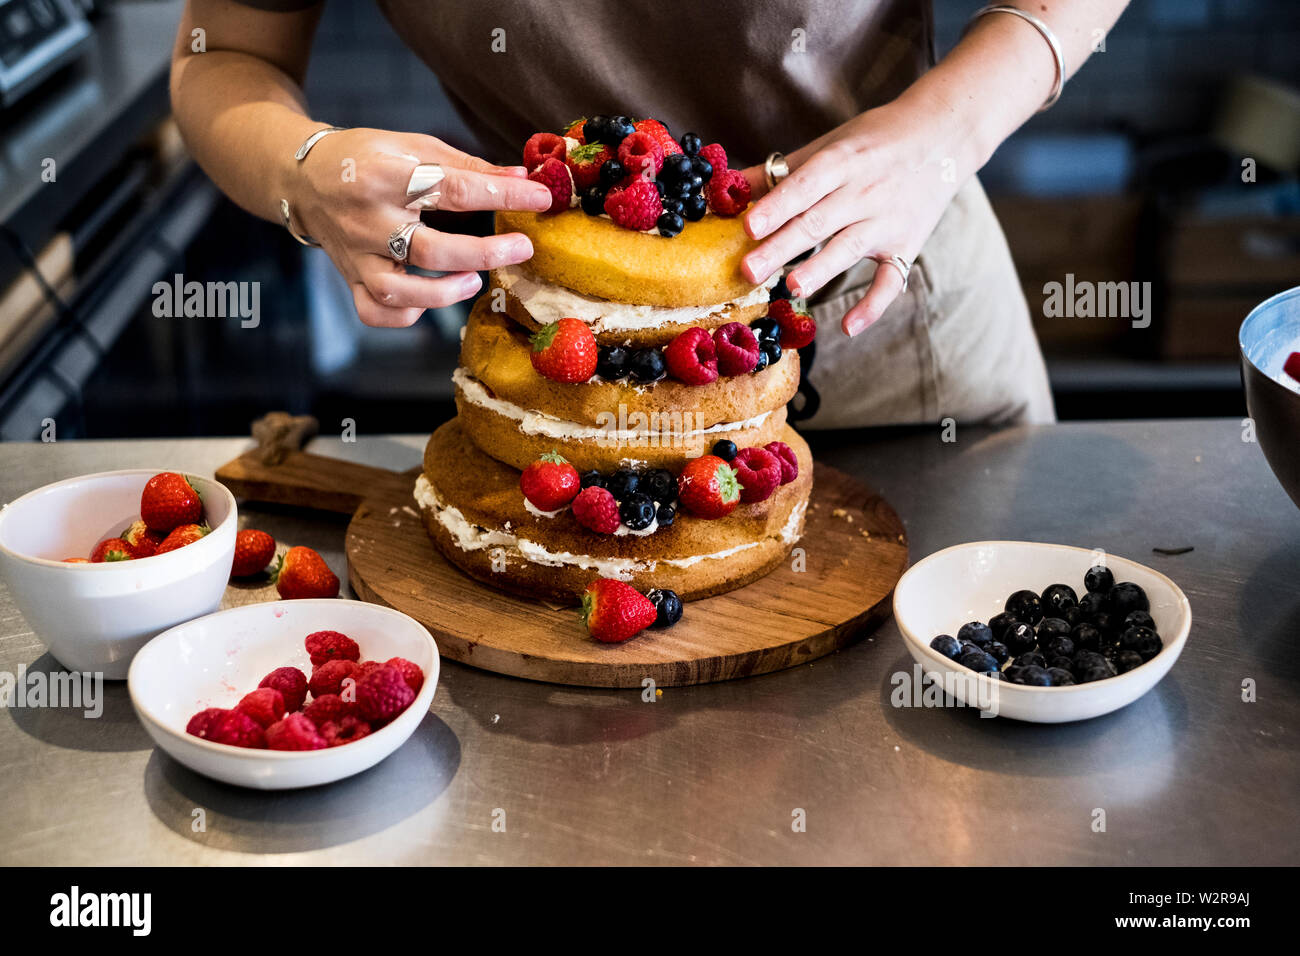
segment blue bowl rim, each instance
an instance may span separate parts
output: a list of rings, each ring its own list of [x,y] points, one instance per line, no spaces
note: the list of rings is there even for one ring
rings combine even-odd
[[[1277,293],[1255,306],[1248,314],[1242,322],[1239,328],[1238,339],[1239,350],[1244,361],[1248,363],[1261,375],[1268,379],[1273,379],[1256,362],[1250,352],[1246,337],[1247,328],[1262,314],[1293,298],[1300,297],[1300,285]]]

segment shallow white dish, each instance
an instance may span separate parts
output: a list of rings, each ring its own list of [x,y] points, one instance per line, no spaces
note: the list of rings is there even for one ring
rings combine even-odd
[[[1117,581],[1133,581],[1146,591],[1163,648],[1155,658],[1130,672],[1100,681],[1065,687],[1024,686],[980,676],[929,648],[930,640],[941,634],[955,635],[963,623],[987,620],[1004,609],[1005,598],[1018,589],[1041,591],[1056,582],[1068,584],[1082,596],[1084,573],[1096,562],[1097,552],[1069,546],[1022,541],[985,541],[956,545],[927,556],[907,571],[894,589],[894,615],[910,653],[926,674],[937,675],[959,700],[999,715],[1030,722],[1054,723],[1086,719],[1117,710],[1142,696],[1165,675],[1181,653],[1191,626],[1191,611],[1186,596],[1168,577],[1144,565],[1109,554],[1104,559]]]
[[[329,783],[366,770],[392,753],[412,735],[429,709],[439,677],[439,654],[430,633],[412,618],[388,607],[341,599],[308,599],[262,603],[226,610],[178,626],[153,639],[135,658],[127,681],[132,704],[150,736],[169,755],[196,772],[227,783],[259,789],[285,789]],[[272,670],[286,666],[297,667],[310,677],[311,664],[303,643],[307,634],[326,629],[342,631],[360,645],[362,659],[387,660],[398,655],[414,662],[425,672],[425,682],[412,704],[388,725],[355,742],[323,750],[298,752],[240,748],[208,741],[186,733],[186,724],[196,712],[211,707],[231,708]]]
[[[228,489],[214,480],[193,477],[211,532],[197,541],[167,554],[136,560],[90,564],[66,564],[63,558],[88,555],[99,540],[120,534],[140,515],[140,496],[149,478],[168,468],[103,472],[60,481],[30,492],[0,509],[0,570],[23,617],[61,665],[71,670],[102,673],[105,679],[124,680],[133,654],[160,631],[218,608],[232,568],[237,524],[236,502]]]

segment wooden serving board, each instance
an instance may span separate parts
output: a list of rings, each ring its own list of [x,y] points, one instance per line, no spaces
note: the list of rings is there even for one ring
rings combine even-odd
[[[605,645],[588,638],[574,607],[555,607],[503,593],[466,576],[442,557],[429,540],[411,494],[418,470],[401,474],[292,451],[277,465],[264,465],[253,452],[223,466],[216,475],[237,497],[353,514],[346,537],[349,582],[359,599],[394,607],[428,626],[443,656],[479,668],[528,679],[585,686],[628,687],[689,685],[766,673],[810,661],[842,648],[867,632],[888,615],[893,588],[909,562],[906,537],[900,518],[883,498],[843,472],[818,464],[803,537],[786,563],[759,581],[727,594],[688,603],[682,620],[669,630],[649,630],[620,645]]]

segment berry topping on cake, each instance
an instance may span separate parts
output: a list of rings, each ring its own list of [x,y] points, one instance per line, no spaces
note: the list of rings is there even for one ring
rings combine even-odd
[[[776,320],[779,331],[779,343],[783,349],[798,349],[810,344],[816,336],[817,326],[815,319],[807,312],[796,310],[791,300],[779,299],[770,303],[767,318]]]
[[[607,381],[616,381],[623,378],[627,375],[627,364],[630,352],[625,346],[613,346],[601,347],[598,353],[597,374]]]
[[[654,603],[626,583],[611,579],[599,578],[589,584],[582,597],[582,619],[593,639],[607,643],[618,643],[626,640],[655,623],[659,612]]]
[[[781,483],[782,470],[781,463],[772,453],[763,448],[755,446],[740,449],[732,463],[741,486],[741,500],[748,503],[766,500]]]
[[[623,182],[627,175],[627,171],[621,162],[616,159],[610,159],[600,167],[598,183],[607,189]]]
[[[704,328],[692,327],[676,336],[664,349],[664,359],[670,375],[688,385],[698,386],[709,384],[717,380],[719,373],[719,364],[714,340]]]
[[[651,384],[665,377],[667,370],[662,351],[652,346],[631,351],[628,360],[628,370],[632,379],[639,384]]]
[[[523,165],[530,173],[539,167],[549,158],[553,158],[562,163],[564,162],[567,148],[563,138],[552,133],[540,132],[534,134],[526,141],[523,152]]]
[[[682,152],[681,148],[663,123],[655,119],[647,118],[634,123],[634,128],[639,132],[648,134],[658,142],[665,157]]]
[[[621,522],[629,529],[633,531],[643,531],[655,521],[656,509],[654,501],[646,494],[642,492],[635,492],[626,496],[620,503],[619,510]]]
[[[604,488],[593,485],[581,490],[572,502],[571,507],[574,518],[582,526],[597,533],[612,534],[619,528],[620,517],[618,504],[613,494]]]
[[[565,162],[554,158],[547,158],[535,169],[528,174],[529,179],[543,184],[550,190],[552,199],[549,211],[554,212],[562,211],[569,208],[574,191],[574,180]]]
[[[728,162],[726,152],[720,144],[711,143],[701,147],[698,151],[698,155],[710,165],[714,176],[728,169]]]
[[[680,138],[680,146],[683,153],[690,157],[696,156],[699,152],[703,144],[701,138],[696,134],[692,132],[687,132]]]
[[[750,201],[751,191],[748,181],[739,170],[723,170],[719,172],[715,167],[715,172],[705,188],[705,193],[709,208],[716,214],[722,216],[735,216],[746,208]]]
[[[580,192],[598,184],[601,169],[612,156],[610,148],[603,144],[581,145],[569,151],[566,159],[566,163],[571,173],[574,186]]]
[[[780,483],[784,485],[795,479],[799,472],[798,460],[792,448],[786,443],[779,441],[774,441],[767,444],[763,447],[776,458],[780,464],[781,470],[781,476]]]
[[[714,331],[713,339],[717,354],[717,365],[720,373],[729,376],[746,374],[754,370],[759,360],[760,348],[756,337],[747,325],[737,322],[729,322]]]
[[[637,180],[625,187],[615,187],[610,189],[605,199],[604,210],[614,222],[623,227],[639,231],[646,231],[655,227],[662,212],[661,198],[653,182]]]
[[[541,511],[555,511],[568,505],[580,491],[580,476],[574,467],[553,449],[528,466],[520,475],[520,489],[526,499]]]
[[[741,489],[736,472],[730,464],[713,455],[706,455],[688,462],[678,479],[678,494],[681,507],[696,517],[707,519],[721,518],[732,512],[741,500]]]
[[[586,144],[586,141],[584,132],[585,118],[581,118],[570,123],[565,129],[563,133],[564,137],[575,139],[581,144]]]
[[[652,135],[642,132],[635,132],[620,143],[618,150],[618,159],[626,169],[629,176],[644,180],[651,180],[658,176],[664,162],[664,151],[662,146]]]
[[[721,439],[715,443],[711,451],[714,456],[718,457],[727,462],[733,461],[738,451],[737,446],[734,441],[727,439]]]
[[[625,116],[607,116],[598,114],[589,118],[584,125],[585,141],[589,143],[594,142],[601,142],[615,148],[629,135],[636,131],[632,120]]]
[[[565,317],[545,326],[531,337],[532,350],[530,356],[534,368],[545,377],[555,381],[570,384],[588,381],[596,371],[598,348],[594,335],[587,324],[576,318]]]

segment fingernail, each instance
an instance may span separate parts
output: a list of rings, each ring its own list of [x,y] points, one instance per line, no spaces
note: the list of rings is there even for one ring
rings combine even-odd
[[[751,255],[746,261],[751,273],[755,278],[756,281],[760,281],[768,275],[767,266],[767,261],[762,255]]]
[[[747,219],[752,233],[756,236],[762,235],[766,226],[767,221],[764,214],[757,212],[752,212]]]
[[[786,281],[787,288],[793,293],[796,298],[805,298],[804,289],[801,282],[798,278],[787,276]]]
[[[482,281],[477,271],[467,274],[462,281],[462,288],[465,293],[472,293],[481,287]]]

